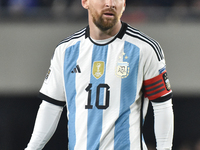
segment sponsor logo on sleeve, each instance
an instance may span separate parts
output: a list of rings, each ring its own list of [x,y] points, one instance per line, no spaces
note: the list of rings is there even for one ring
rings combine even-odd
[[[163,79],[165,83],[166,88],[169,92],[171,90],[171,86],[168,78],[167,72],[166,71],[163,75]]]
[[[162,67],[164,68],[159,69],[159,74],[161,74],[166,70],[166,66]]]
[[[49,77],[51,73],[51,69],[49,67],[47,74],[46,74],[44,82],[47,83]]]

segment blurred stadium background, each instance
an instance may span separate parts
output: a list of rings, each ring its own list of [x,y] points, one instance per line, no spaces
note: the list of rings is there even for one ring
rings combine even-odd
[[[50,64],[50,60],[57,44],[63,39],[87,25],[87,12],[80,6],[80,0],[0,0],[0,101],[0,150],[21,150],[25,148],[30,138],[32,132],[37,111],[41,100],[37,98],[37,94],[43,82],[43,80]],[[157,40],[161,45],[164,50],[167,63],[167,69],[174,95],[173,102],[175,122],[174,143],[173,150],[200,150],[200,93],[199,75],[200,73],[199,61],[200,53],[200,0],[127,0],[127,7],[122,19],[143,32]],[[56,133],[43,150],[67,150],[66,109],[64,111]],[[148,144],[150,150],[155,150],[155,139],[153,135],[153,118],[151,105],[149,105],[149,110],[144,127],[145,140]]]

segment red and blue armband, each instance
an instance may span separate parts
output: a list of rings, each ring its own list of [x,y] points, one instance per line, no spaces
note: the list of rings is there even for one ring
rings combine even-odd
[[[169,80],[167,74],[167,73],[165,70],[164,72],[155,77],[151,79],[145,80],[144,83],[144,89],[145,97],[148,97],[149,100],[157,102],[160,102],[168,100],[172,97],[172,92]]]

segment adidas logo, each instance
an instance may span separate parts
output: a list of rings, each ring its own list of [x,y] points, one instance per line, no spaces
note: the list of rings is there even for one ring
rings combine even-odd
[[[75,68],[70,72],[73,73],[81,73],[81,71],[79,65],[77,65],[76,68]]]

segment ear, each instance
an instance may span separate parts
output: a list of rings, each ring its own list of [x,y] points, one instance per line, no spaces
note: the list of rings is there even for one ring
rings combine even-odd
[[[88,0],[81,0],[82,2],[82,4],[83,8],[88,9]]]
[[[123,11],[124,13],[126,6],[126,0],[124,0],[124,4]]]

